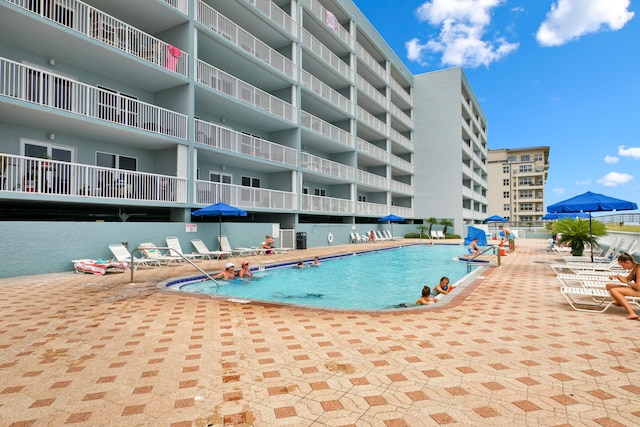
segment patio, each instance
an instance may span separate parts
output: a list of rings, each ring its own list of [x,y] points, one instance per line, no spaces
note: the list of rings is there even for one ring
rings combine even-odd
[[[448,304],[420,310],[366,314],[235,303],[156,290],[155,283],[165,278],[196,273],[190,265],[136,270],[135,284],[129,285],[129,273],[97,276],[68,273],[0,279],[0,424],[8,426],[94,425],[219,426],[224,425],[283,426],[580,425],[621,426],[640,424],[639,322],[626,321],[624,311],[616,306],[601,314],[579,313],[571,309],[559,292],[559,283],[547,264],[558,260],[545,239],[520,239],[518,253],[502,259],[502,268],[492,268]],[[344,245],[251,258],[252,264],[286,260],[364,248],[360,245]],[[207,272],[219,268],[224,261],[205,261]],[[399,244],[387,241],[370,247]]]

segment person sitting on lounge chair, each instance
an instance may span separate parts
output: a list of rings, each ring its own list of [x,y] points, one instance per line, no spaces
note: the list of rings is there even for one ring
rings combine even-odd
[[[627,296],[636,297],[640,297],[640,266],[631,255],[627,253],[623,253],[617,259],[620,266],[624,269],[629,270],[629,273],[626,277],[621,274],[613,274],[608,276],[610,280],[616,279],[624,284],[614,283],[610,283],[605,286],[610,293],[614,300],[628,312],[627,320],[640,320],[640,316],[632,309],[629,302],[626,298]]]
[[[265,237],[265,241],[261,243],[261,248],[266,250],[263,252],[266,254],[273,254],[273,249],[275,246],[275,240],[271,236],[267,234]]]

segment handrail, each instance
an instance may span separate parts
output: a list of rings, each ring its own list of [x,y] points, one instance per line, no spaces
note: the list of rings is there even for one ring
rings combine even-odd
[[[175,252],[179,256],[181,257],[195,268],[206,276],[218,286],[220,284],[214,279],[206,272],[196,265],[190,260],[181,253],[172,248],[166,247],[154,247],[154,249],[167,250],[171,252]],[[134,275],[135,265],[134,260],[135,258],[134,253],[139,251],[142,256],[143,250],[150,249],[147,247],[141,247],[139,246],[131,251],[132,260],[131,271],[130,284],[134,283]]]
[[[500,252],[497,247],[492,245],[483,250],[476,254],[466,259],[467,268],[467,272],[468,274],[471,270],[471,262],[481,255],[485,254],[489,251],[494,251],[495,254],[497,254],[497,263],[499,268],[501,265],[501,256]]]

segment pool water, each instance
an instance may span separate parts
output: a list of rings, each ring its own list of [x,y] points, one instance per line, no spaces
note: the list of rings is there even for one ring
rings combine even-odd
[[[179,287],[180,291],[214,295],[220,295],[241,299],[336,309],[373,310],[398,307],[403,305],[412,306],[421,295],[422,286],[428,285],[432,288],[437,285],[442,276],[448,276],[452,285],[467,275],[467,264],[453,259],[466,251],[465,247],[450,245],[413,245],[323,260],[321,265],[316,267],[308,265],[301,269],[291,266],[254,272],[254,278],[229,281],[218,281],[218,285],[209,280],[183,284]]]

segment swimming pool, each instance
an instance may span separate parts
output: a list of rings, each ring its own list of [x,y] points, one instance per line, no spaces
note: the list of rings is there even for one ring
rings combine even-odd
[[[185,292],[229,297],[238,300],[261,301],[333,309],[362,310],[375,310],[397,308],[404,303],[411,307],[420,296],[423,285],[435,286],[443,275],[449,276],[451,284],[458,282],[467,275],[467,264],[453,259],[465,251],[464,247],[456,245],[412,245],[323,259],[320,267],[306,266],[302,269],[294,268],[295,262],[284,267],[254,271],[254,278],[248,280],[218,281],[218,285],[209,280],[193,279],[175,279],[164,282],[158,286]]]

